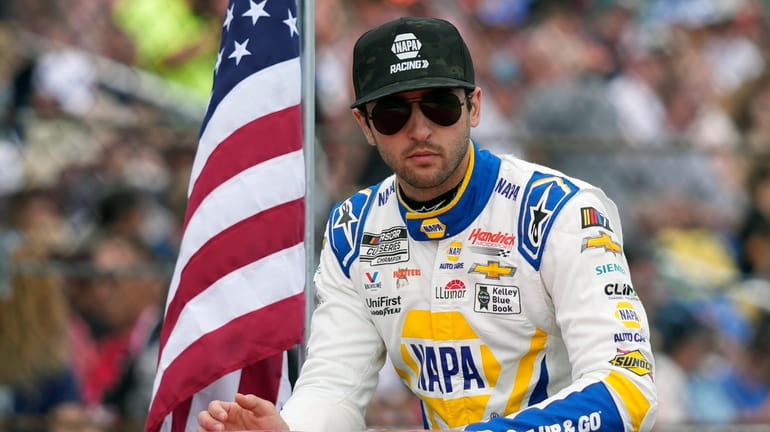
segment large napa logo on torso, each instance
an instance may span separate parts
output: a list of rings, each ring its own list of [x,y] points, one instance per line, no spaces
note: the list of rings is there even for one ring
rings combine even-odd
[[[498,380],[501,366],[488,347],[482,343],[477,333],[460,312],[433,312],[426,310],[410,310],[405,318],[400,349],[401,359],[407,370],[397,369],[398,373],[415,393],[419,394],[425,404],[426,416],[431,423],[431,427],[452,428],[482,420],[489,397]],[[441,418],[448,424],[444,425],[434,424],[435,418]],[[442,329],[434,333],[433,329]]]
[[[428,60],[424,59],[415,59],[418,57],[422,44],[418,38],[412,33],[403,33],[396,36],[392,45],[391,50],[401,62],[390,65],[390,74],[402,71],[427,68],[429,64]]]

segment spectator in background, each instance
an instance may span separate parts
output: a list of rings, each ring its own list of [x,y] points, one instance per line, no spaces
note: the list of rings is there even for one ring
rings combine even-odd
[[[119,234],[108,234],[92,239],[80,261],[83,279],[71,281],[69,295],[75,311],[70,324],[74,348],[78,354],[76,358],[76,369],[85,402],[90,406],[101,408],[106,422],[111,425],[120,424],[134,430],[143,424],[147,406],[144,399],[149,397],[150,390],[138,365],[151,348],[161,319],[161,304],[163,297],[163,282],[151,260],[151,254],[135,239]]]
[[[716,382],[723,391],[727,398],[727,405],[733,412],[733,416],[727,420],[731,423],[770,424],[770,336],[770,310],[760,310],[755,313],[751,323],[751,334],[748,345],[734,356],[735,360],[718,374]],[[711,412],[715,409],[714,404],[704,404],[702,412]],[[694,392],[693,396],[699,396],[698,392]]]
[[[692,380],[701,373],[707,359],[714,349],[711,331],[696,315],[691,307],[682,302],[674,300],[656,308],[652,324],[656,364],[655,378],[660,405],[655,426],[671,427],[677,425],[697,423],[704,420],[696,415],[690,396],[692,392]],[[720,394],[715,386],[709,389],[711,394]]]
[[[3,238],[4,268],[0,275],[0,369],[0,394],[4,389],[10,393],[11,406],[9,412],[0,407],[0,429],[15,432],[75,432],[98,432],[82,401],[73,366],[73,351],[67,333],[66,326],[68,311],[67,301],[63,294],[61,279],[57,277],[49,263],[49,255],[43,249],[25,244],[23,238],[7,232]]]

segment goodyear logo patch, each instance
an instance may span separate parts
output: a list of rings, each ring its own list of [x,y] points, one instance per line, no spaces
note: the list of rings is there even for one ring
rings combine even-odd
[[[529,180],[523,195],[523,204],[520,209],[518,235],[519,239],[518,248],[523,257],[537,270],[539,267],[544,245],[547,239],[555,217],[567,201],[578,191],[578,187],[565,178],[539,172],[535,172]]]
[[[642,354],[640,350],[635,350],[628,352],[622,352],[622,351],[609,361],[610,364],[630,371],[640,376],[643,376],[651,374],[653,369],[652,363]]]

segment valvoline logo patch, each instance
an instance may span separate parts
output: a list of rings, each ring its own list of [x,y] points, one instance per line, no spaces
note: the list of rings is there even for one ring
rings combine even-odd
[[[366,280],[365,280],[363,285],[366,290],[370,290],[379,289],[382,287],[382,282],[378,280],[379,278],[379,272],[366,272],[365,275]]]

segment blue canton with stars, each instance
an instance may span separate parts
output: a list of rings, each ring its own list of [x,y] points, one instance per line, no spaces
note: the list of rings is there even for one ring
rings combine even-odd
[[[230,0],[222,28],[221,44],[215,64],[212,94],[201,128],[202,133],[219,103],[237,84],[250,75],[265,68],[290,59],[299,57],[300,49],[300,41],[298,27],[297,9],[295,0]]]

